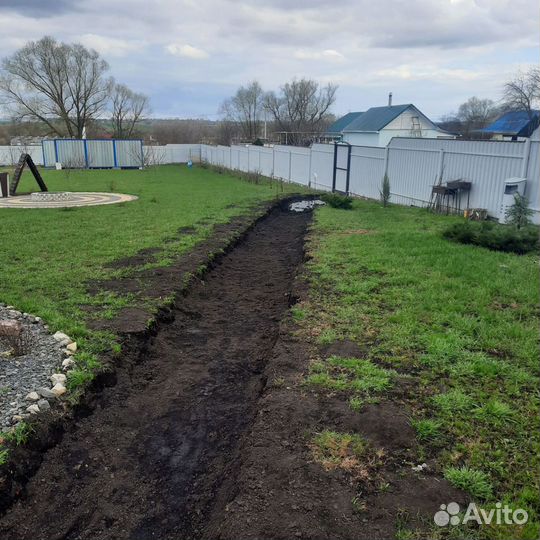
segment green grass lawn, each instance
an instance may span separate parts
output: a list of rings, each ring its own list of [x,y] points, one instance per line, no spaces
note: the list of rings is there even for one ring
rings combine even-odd
[[[82,306],[93,305],[109,315],[116,309],[130,303],[132,299],[106,294],[90,297],[85,289],[87,281],[118,275],[119,271],[103,268],[106,263],[131,255],[144,248],[163,247],[155,265],[167,264],[176,256],[185,252],[209,235],[214,224],[228,221],[234,216],[244,213],[256,203],[273,198],[284,190],[298,190],[297,186],[266,182],[252,183],[196,166],[192,170],[178,164],[142,170],[95,170],[63,171],[43,170],[43,177],[50,191],[89,191],[118,192],[138,195],[138,201],[113,205],[65,209],[0,209],[1,236],[0,243],[0,300],[21,310],[40,316],[49,324],[52,331],[62,330],[80,344],[80,360],[96,364],[95,355],[112,344],[112,336],[88,331]],[[19,187],[19,192],[38,190],[33,177],[26,171]],[[177,235],[181,227],[194,227],[193,233]]]
[[[317,211],[309,248],[313,258],[307,266],[311,285],[310,300],[292,309],[305,335],[322,345],[349,338],[369,352],[364,360],[331,358],[313,365],[305,383],[340,390],[354,410],[393,382],[392,371],[413,376],[418,388],[408,398],[411,422],[417,433],[420,461],[435,455],[440,474],[487,506],[498,501],[529,510],[529,525],[492,528],[484,526],[475,534],[487,538],[538,538],[539,500],[538,472],[540,448],[538,415],[539,363],[539,313],[538,256],[519,256],[446,241],[440,231],[460,218],[435,216],[425,210],[392,206],[384,209],[379,203],[356,201],[351,211],[323,207]],[[371,387],[357,387],[356,381],[372,382]]]

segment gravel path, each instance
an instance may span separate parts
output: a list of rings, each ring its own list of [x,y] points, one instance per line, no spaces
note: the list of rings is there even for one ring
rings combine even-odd
[[[54,373],[61,372],[61,365],[64,358],[65,343],[57,341],[48,331],[48,327],[39,318],[16,310],[10,306],[0,305],[0,320],[15,320],[22,323],[29,345],[27,353],[19,356],[13,356],[7,343],[0,339],[0,429],[5,429],[30,414],[26,408],[39,400],[26,400],[27,395],[39,388],[51,388],[50,376]],[[41,403],[40,409],[44,409],[48,406],[42,401],[43,396],[38,396]]]

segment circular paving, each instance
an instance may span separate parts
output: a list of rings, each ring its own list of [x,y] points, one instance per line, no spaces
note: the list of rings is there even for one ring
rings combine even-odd
[[[62,197],[55,197],[56,193],[49,193],[48,197],[46,192],[41,195],[32,194],[28,195],[21,195],[5,198],[0,198],[0,208],[55,208],[78,207],[113,204],[132,201],[137,199],[138,197],[132,195],[113,193],[91,192],[77,192],[61,193]]]

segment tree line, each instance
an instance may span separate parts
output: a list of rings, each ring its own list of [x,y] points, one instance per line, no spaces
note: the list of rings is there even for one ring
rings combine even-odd
[[[304,78],[293,80],[282,85],[278,92],[264,90],[256,80],[244,86],[240,86],[234,95],[222,103],[219,111],[223,116],[221,128],[221,138],[225,144],[238,140],[249,142],[269,137],[268,127],[276,135],[286,135],[286,143],[295,145],[308,144],[315,137],[321,134],[336,119],[330,110],[336,99],[337,85],[330,83],[324,86],[313,80]]]
[[[0,95],[1,103],[15,121],[38,122],[44,126],[46,134],[61,137],[82,138],[98,119],[107,118],[110,134],[116,138],[130,138],[136,134],[138,124],[149,114],[150,106],[148,97],[132,90],[127,86],[116,82],[113,77],[108,76],[109,65],[97,52],[78,43],[70,44],[59,42],[48,35],[39,40],[30,42],[10,56],[2,59],[0,77]]]

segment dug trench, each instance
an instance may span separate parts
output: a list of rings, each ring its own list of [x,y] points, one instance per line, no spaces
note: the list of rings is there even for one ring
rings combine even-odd
[[[151,334],[142,331],[131,336],[127,354],[116,370],[113,384],[102,388],[85,414],[78,414],[41,458],[41,464],[25,484],[21,494],[0,519],[0,537],[11,540],[110,539],[185,539],[392,538],[396,532],[396,515],[405,510],[412,514],[432,515],[434,501],[462,501],[462,496],[434,475],[413,475],[401,465],[407,458],[414,437],[399,404],[390,402],[357,414],[333,396],[319,395],[306,389],[302,383],[312,351],[294,335],[294,327],[287,310],[296,297],[307,293],[300,280],[296,279],[304,256],[304,238],[312,214],[291,212],[282,204],[269,212],[201,277],[189,286]],[[387,462],[384,477],[392,487],[387,491],[360,492],[358,482],[345,470],[327,470],[314,460],[310,442],[314,433],[324,429],[360,432],[398,457]],[[360,513],[353,501],[369,505]]]
[[[115,386],[103,389],[93,413],[81,418],[45,456],[37,472],[27,483],[23,496],[8,509],[0,523],[0,537],[12,539],[99,538],[194,538],[202,535],[210,517],[223,502],[220,490],[235,477],[241,460],[239,454],[242,439],[255,418],[258,399],[265,385],[265,365],[279,333],[279,322],[289,307],[291,288],[296,269],[303,257],[303,240],[310,215],[277,208],[256,224],[246,237],[203,278],[191,286],[189,293],[179,299],[167,322],[162,323],[158,333],[142,346],[139,359],[117,370]]]

